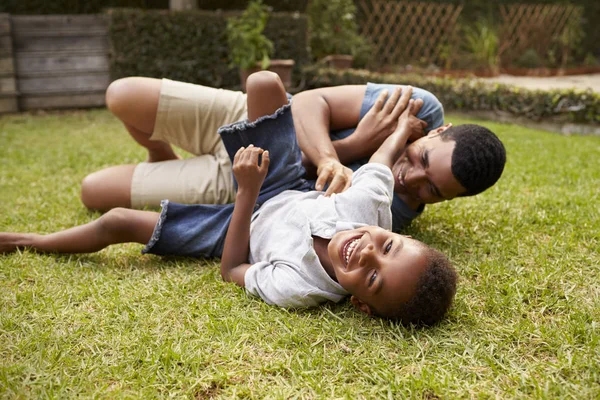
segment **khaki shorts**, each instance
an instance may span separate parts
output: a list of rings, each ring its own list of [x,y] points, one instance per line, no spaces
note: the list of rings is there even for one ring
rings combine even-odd
[[[142,163],[136,166],[132,179],[131,192],[131,207],[158,206],[163,199],[186,204],[225,204],[233,201],[235,194],[230,161],[217,130],[221,126],[247,118],[246,94],[242,93],[163,79],[154,131],[151,140],[159,140],[167,142],[196,155],[188,159],[151,163]]]

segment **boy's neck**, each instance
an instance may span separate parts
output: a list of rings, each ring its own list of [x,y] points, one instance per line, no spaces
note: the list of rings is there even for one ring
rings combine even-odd
[[[327,273],[333,280],[337,282],[337,278],[336,278],[330,258],[328,252],[328,246],[331,239],[326,239],[316,236],[312,236],[313,240],[313,246],[322,266]]]

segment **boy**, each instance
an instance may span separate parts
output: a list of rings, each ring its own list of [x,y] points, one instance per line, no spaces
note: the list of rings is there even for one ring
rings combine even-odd
[[[309,186],[301,177],[304,173],[293,127],[291,112],[283,86],[276,75],[262,71],[248,81],[248,111],[251,122],[243,122],[224,127],[220,131],[234,165],[234,175],[239,183],[236,202],[224,245],[221,271],[224,279],[235,282],[270,303],[287,307],[312,306],[327,300],[338,301],[350,293],[352,303],[363,312],[407,322],[430,324],[437,322],[449,307],[455,292],[456,274],[444,256],[418,242],[371,225],[378,224],[391,229],[391,203],[394,181],[390,168],[403,149],[415,126],[422,128],[421,122],[414,117],[421,103],[411,103],[399,119],[398,128],[372,157],[370,163],[355,174],[352,188],[335,197],[325,197],[319,192],[303,193]],[[229,206],[183,206],[164,202],[161,214],[144,211],[117,209],[88,224],[45,236],[26,234],[0,233],[0,252],[7,252],[23,247],[52,252],[93,252],[112,244],[126,242],[148,243],[144,253],[205,256],[211,255],[193,248],[207,232],[194,232],[198,220],[231,211]],[[410,98],[410,89],[403,94],[404,101]],[[259,143],[266,151],[249,143]],[[275,161],[269,169],[271,153]]]

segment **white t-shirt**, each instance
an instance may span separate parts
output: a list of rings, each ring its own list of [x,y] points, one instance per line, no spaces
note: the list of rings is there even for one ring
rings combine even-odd
[[[392,226],[392,218],[390,208],[393,197],[394,180],[391,170],[386,166],[376,163],[370,163],[363,166],[353,174],[352,186],[343,193],[327,197],[323,196],[323,192],[314,191],[308,192],[286,191],[266,202],[252,217],[250,236],[250,251],[249,258],[252,265],[245,273],[245,286],[250,294],[261,297],[266,303],[286,307],[307,307],[314,306],[326,301],[338,302],[348,295],[347,291],[331,278],[322,266],[314,249],[312,235],[329,239],[338,231],[348,230],[368,225],[374,225],[390,230]]]

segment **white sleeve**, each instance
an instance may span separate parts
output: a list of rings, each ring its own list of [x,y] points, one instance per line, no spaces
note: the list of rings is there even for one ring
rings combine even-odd
[[[393,199],[394,179],[390,168],[382,164],[376,163],[370,163],[364,165],[355,172],[352,179],[352,186],[344,192],[337,194],[334,201],[337,213],[344,220],[361,223],[368,225],[376,225],[386,229],[391,229],[392,218],[391,213],[391,206]]]
[[[369,163],[360,167],[354,174],[352,178],[352,184],[351,188],[366,191],[377,197],[381,196],[387,199],[391,202],[393,197],[394,183],[394,178],[391,169],[385,165],[378,163]]]
[[[315,306],[325,301],[322,297],[316,294],[313,286],[307,282],[294,266],[284,263],[276,263],[275,265],[268,262],[259,262],[252,265],[246,272],[244,278],[246,290],[253,295],[259,297],[269,304],[287,308],[298,308]]]

